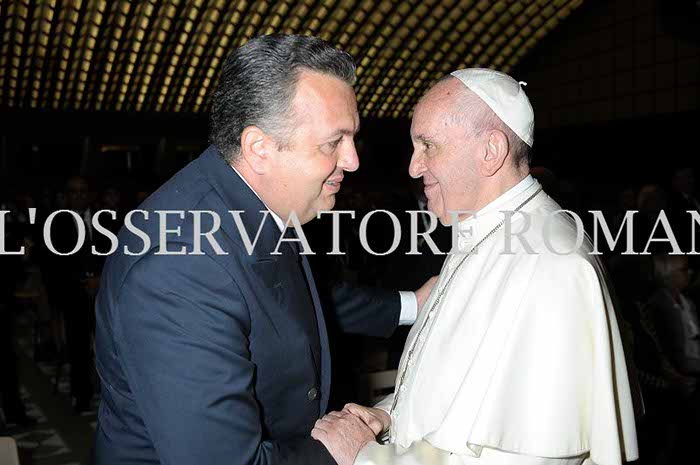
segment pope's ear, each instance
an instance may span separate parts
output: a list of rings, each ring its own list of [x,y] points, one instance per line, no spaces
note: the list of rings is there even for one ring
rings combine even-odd
[[[503,165],[507,157],[509,150],[509,142],[505,133],[499,130],[491,130],[485,135],[487,136],[485,142],[486,146],[482,161],[481,162],[482,174],[489,177],[495,175]]]
[[[251,168],[257,175],[265,174],[269,169],[272,154],[272,150],[276,145],[270,136],[266,134],[263,130],[256,126],[248,126],[243,131],[241,135],[241,157]]]

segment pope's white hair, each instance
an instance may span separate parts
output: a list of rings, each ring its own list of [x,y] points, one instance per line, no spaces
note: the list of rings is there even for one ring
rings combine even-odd
[[[451,110],[445,113],[446,124],[456,124],[466,127],[469,136],[477,136],[488,130],[494,129],[503,132],[508,140],[515,167],[528,166],[531,160],[530,147],[504,123],[488,105],[473,92],[464,85],[460,85],[456,94],[450,96]],[[438,81],[434,87],[456,78],[448,74]]]

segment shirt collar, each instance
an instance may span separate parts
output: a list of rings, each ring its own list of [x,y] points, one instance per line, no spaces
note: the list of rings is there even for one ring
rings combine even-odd
[[[269,212],[271,216],[281,231],[285,231],[285,224],[283,220],[273,211],[266,205],[264,201],[260,196],[253,188],[242,174],[236,170],[236,168],[230,165],[232,169],[243,181],[254,194],[258,197],[265,207]]]
[[[514,211],[526,193],[534,192],[540,185],[530,174],[517,184],[482,208],[474,215],[467,218],[461,221],[457,224],[459,239],[457,245],[460,251],[470,250],[476,243],[493,229],[500,222],[504,219],[503,211]],[[516,215],[512,221],[516,221],[518,217]]]
[[[485,214],[494,211],[498,211],[499,207],[505,206],[534,184],[536,180],[529,174],[524,179],[481,209],[477,212],[477,216]]]

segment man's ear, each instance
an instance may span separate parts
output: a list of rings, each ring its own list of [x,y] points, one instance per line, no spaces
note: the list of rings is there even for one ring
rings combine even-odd
[[[241,157],[251,168],[256,174],[261,175],[267,173],[270,167],[272,150],[277,147],[271,137],[266,134],[263,130],[256,126],[248,126],[243,131],[241,135]]]
[[[497,173],[503,165],[509,153],[509,142],[507,136],[502,131],[496,130],[491,130],[487,135],[485,151],[480,164],[481,174],[487,177],[491,177]]]

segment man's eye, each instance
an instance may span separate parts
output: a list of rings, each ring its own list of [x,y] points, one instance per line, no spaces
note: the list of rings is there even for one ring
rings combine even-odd
[[[342,142],[342,138],[341,138],[334,141],[328,143],[328,145],[331,149],[335,150],[340,144]]]

